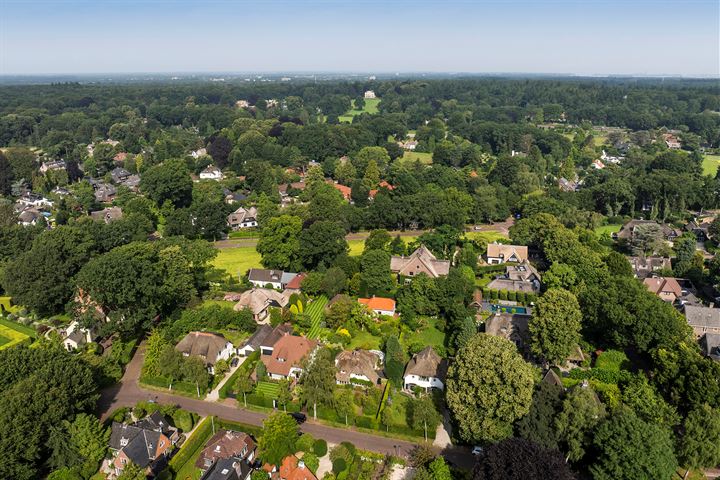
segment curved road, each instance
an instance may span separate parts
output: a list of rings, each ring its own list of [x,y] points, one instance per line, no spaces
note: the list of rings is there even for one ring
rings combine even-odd
[[[213,415],[227,420],[261,426],[266,414],[240,408],[233,399],[226,399],[221,402],[212,402],[151,390],[142,389],[138,384],[141,368],[144,360],[145,342],[141,343],[126,370],[120,382],[102,391],[97,410],[102,421],[106,420],[111,412],[122,407],[131,407],[140,401],[154,400],[159,403],[174,404],[204,416]],[[323,438],[329,443],[351,442],[359,448],[384,454],[399,454],[405,458],[417,443],[369,434],[350,429],[335,428],[320,424],[310,419],[301,426],[301,431],[309,433],[318,438]],[[453,447],[440,453],[455,465],[467,468],[472,468],[473,459],[468,450],[460,447]]]

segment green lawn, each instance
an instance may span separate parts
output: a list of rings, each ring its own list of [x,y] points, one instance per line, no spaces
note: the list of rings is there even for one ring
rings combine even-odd
[[[0,325],[4,326],[33,338],[37,338],[38,334],[36,330],[29,326],[23,325],[0,317]]]
[[[491,231],[473,231],[471,232],[466,232],[464,236],[468,239],[480,241],[487,243],[491,243],[498,240],[506,240],[509,238],[503,234],[499,232]]]
[[[351,123],[354,116],[361,115],[359,114],[366,113],[373,114],[378,113],[378,104],[380,103],[380,99],[366,99],[364,108],[360,110],[354,108],[346,112],[345,114],[338,117],[340,122]]]
[[[715,155],[705,154],[704,159],[702,166],[703,166],[703,175],[715,176],[720,165],[720,155]]]
[[[279,390],[279,385],[276,383],[264,381],[257,382],[257,383],[255,388],[256,392],[270,398],[277,398]]]
[[[313,325],[307,335],[311,339],[317,338],[321,329],[320,324],[324,315],[324,309],[329,300],[324,295],[317,298],[307,306],[305,313],[310,316]]]
[[[418,343],[427,346],[436,346],[440,347],[444,346],[445,334],[435,327],[437,320],[431,318],[427,327],[411,333],[404,332],[401,336],[401,340],[407,345]]]
[[[364,249],[364,240],[360,239],[355,240],[349,240],[348,243],[350,249],[349,254],[351,256],[358,256],[362,254]]]
[[[0,350],[13,346],[26,341],[30,341],[30,336],[16,329],[14,325],[10,326],[7,326],[3,324],[0,324]]]
[[[381,338],[374,336],[368,332],[363,330],[363,331],[356,331],[352,337],[351,341],[346,348],[348,350],[354,350],[359,348],[371,350],[375,349],[376,350],[380,349]]]
[[[11,340],[8,338],[0,335],[0,350],[2,346],[10,342]]]
[[[396,161],[405,164],[413,164],[419,160],[421,164],[427,165],[432,164],[432,153],[422,152],[417,152],[405,151],[402,158]]]
[[[260,262],[261,257],[254,247],[236,247],[219,249],[219,253],[212,263],[217,268],[225,271],[232,275],[245,275],[250,268],[263,268]]]
[[[596,228],[595,231],[596,235],[600,236],[605,234],[612,235],[610,234],[617,233],[622,228],[622,224],[609,224],[611,225],[607,225]]]

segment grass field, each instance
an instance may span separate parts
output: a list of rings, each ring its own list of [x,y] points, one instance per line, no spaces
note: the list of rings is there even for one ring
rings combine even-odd
[[[487,243],[491,243],[495,241],[502,240],[507,240],[508,237],[499,232],[490,231],[488,232],[481,232],[473,231],[471,232],[466,232],[465,237],[472,240],[483,241]]]
[[[704,160],[702,165],[703,167],[703,175],[715,176],[718,170],[718,166],[720,166],[720,155],[709,155],[704,155]]]
[[[324,309],[329,300],[324,295],[317,298],[306,307],[305,313],[310,316],[312,322],[312,326],[307,336],[312,339],[317,338],[321,329],[320,324],[324,315]]]
[[[340,122],[351,123],[354,116],[361,115],[359,114],[366,113],[373,114],[378,113],[378,104],[380,103],[380,99],[365,99],[365,107],[361,110],[356,109],[354,108],[350,110],[343,115],[339,116],[338,118]]]
[[[279,385],[276,383],[264,381],[259,381],[256,385],[256,392],[261,394],[267,397],[273,398],[277,398],[279,390]]]
[[[407,345],[418,343],[427,346],[437,346],[441,347],[444,345],[445,335],[444,333],[436,328],[437,319],[430,319],[428,326],[418,331],[413,332],[409,334],[405,333],[401,336],[401,341]]]
[[[359,348],[367,349],[369,350],[376,349],[374,350],[380,349],[381,338],[374,336],[368,332],[363,330],[364,331],[357,331],[353,336],[350,342],[346,348],[349,350],[353,350]]]
[[[217,268],[225,271],[232,275],[245,275],[248,269],[253,268],[262,268],[260,263],[261,257],[254,247],[237,247],[233,248],[227,248],[219,249],[219,253],[213,261],[213,265]]]
[[[610,235],[613,233],[617,233],[622,227],[622,225],[618,224],[610,224],[612,225],[607,225],[599,227],[595,229],[595,232],[598,236],[606,234]]]
[[[14,325],[10,326],[4,324],[0,324],[0,350],[13,346],[30,339],[30,336],[20,331]]]
[[[419,160],[421,164],[427,165],[432,164],[432,153],[422,152],[417,152],[405,151],[402,158],[395,160],[402,164],[413,164]]]

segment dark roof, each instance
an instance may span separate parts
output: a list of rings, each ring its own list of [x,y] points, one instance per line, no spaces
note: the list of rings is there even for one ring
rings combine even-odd
[[[562,382],[560,378],[556,373],[554,370],[550,369],[548,371],[543,378],[543,382],[547,383],[561,387],[564,387]]]
[[[245,462],[231,458],[217,460],[200,478],[200,480],[241,480],[247,477],[250,472],[250,466]]]
[[[254,281],[265,283],[269,283],[280,282],[284,273],[282,270],[278,270],[260,269],[251,268],[248,273],[248,280]]]
[[[149,465],[154,458],[160,438],[163,432],[141,428],[135,425],[127,425],[114,422],[112,426],[110,441],[110,448],[117,450],[122,450],[127,457],[134,463],[143,468]]]
[[[273,347],[280,338],[286,334],[291,334],[293,330],[292,326],[289,324],[281,324],[274,328],[266,324],[258,328],[254,334],[249,338],[245,344],[245,346],[250,346],[257,350],[262,346]]]

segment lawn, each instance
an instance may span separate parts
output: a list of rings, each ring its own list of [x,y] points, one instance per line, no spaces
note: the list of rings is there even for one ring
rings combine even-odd
[[[260,262],[261,257],[254,247],[236,247],[219,249],[219,253],[212,263],[214,267],[225,271],[232,275],[245,275],[250,268],[263,268]]]
[[[367,331],[361,330],[363,331],[358,331],[353,334],[351,341],[346,348],[348,350],[354,350],[359,348],[371,350],[380,350],[381,338],[374,336]]]
[[[417,152],[405,151],[402,158],[396,161],[405,164],[413,164],[419,160],[421,164],[428,165],[433,163],[432,158],[432,153],[422,152]]]
[[[605,234],[610,235],[614,233],[617,233],[622,228],[622,224],[609,224],[611,225],[607,225],[596,228],[595,231],[596,235],[600,236]]]
[[[0,296],[0,309],[4,310],[10,313],[17,313],[21,308],[20,306],[12,305],[11,297],[7,296]]]
[[[436,328],[437,320],[435,319],[429,319],[428,326],[419,330],[410,333],[404,332],[401,336],[401,340],[405,345],[418,344],[426,346],[443,347],[446,334]]]
[[[715,176],[720,165],[720,155],[715,155],[705,154],[702,166],[704,175]]]
[[[338,118],[340,122],[351,123],[354,116],[361,115],[359,114],[366,113],[373,114],[378,113],[378,104],[380,103],[380,99],[366,99],[364,108],[360,110],[354,108],[348,111],[343,115],[339,116]]]
[[[305,313],[310,316],[312,323],[311,328],[307,335],[311,339],[317,338],[321,329],[320,324],[324,315],[324,309],[329,300],[324,295],[317,298],[307,306]]]
[[[364,247],[364,239],[355,239],[353,240],[349,240],[348,243],[350,249],[349,254],[351,256],[359,256],[363,253]]]
[[[8,326],[4,324],[0,324],[0,350],[13,346],[26,341],[30,341],[30,336],[25,334],[20,331],[13,326]]]
[[[464,236],[468,239],[475,240],[487,243],[491,243],[500,240],[508,240],[508,237],[503,234],[499,232],[493,231],[473,231],[471,232],[466,232]]]
[[[277,398],[279,390],[279,385],[276,383],[264,381],[258,381],[255,388],[256,392],[270,398]]]

